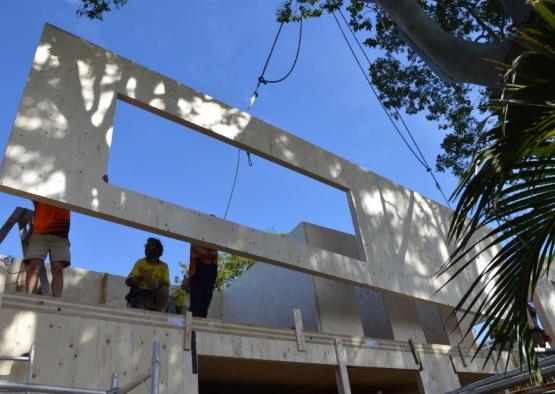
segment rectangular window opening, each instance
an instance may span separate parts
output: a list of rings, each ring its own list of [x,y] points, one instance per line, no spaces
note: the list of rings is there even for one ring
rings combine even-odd
[[[108,171],[110,183],[185,207],[223,218],[234,182],[239,152],[237,148],[118,99],[116,107],[113,138],[111,148]],[[287,234],[301,222],[305,222],[354,236],[353,222],[346,193],[335,188],[257,156],[252,155],[253,167],[248,166],[246,153],[241,150],[236,183],[226,219],[263,231],[282,234]]]

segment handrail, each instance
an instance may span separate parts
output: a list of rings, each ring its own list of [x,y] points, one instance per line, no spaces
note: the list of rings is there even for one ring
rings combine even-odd
[[[505,373],[501,373],[478,381],[465,386],[455,390],[445,393],[448,394],[455,394],[474,393],[481,388],[490,387],[490,385],[522,375],[528,376],[527,368],[515,368]],[[539,368],[552,367],[555,363],[555,356],[551,356],[546,358],[539,361]]]

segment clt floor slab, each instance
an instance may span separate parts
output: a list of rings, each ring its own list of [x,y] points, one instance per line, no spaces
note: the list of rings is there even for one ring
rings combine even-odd
[[[342,336],[306,331],[304,350],[299,350],[295,330],[226,323],[220,320],[194,318],[189,322],[196,335],[196,344],[186,351],[187,325],[183,317],[153,312],[145,312],[116,307],[87,305],[61,301],[45,297],[14,294],[4,294],[0,316],[0,354],[15,356],[28,352],[32,344],[36,344],[36,353],[33,382],[100,389],[108,387],[112,373],[119,374],[121,385],[129,382],[149,368],[152,340],[160,341],[162,349],[161,393],[197,393],[199,381],[208,391],[230,378],[216,366],[226,362],[233,368],[252,364],[264,371],[269,363],[277,363],[281,368],[272,379],[277,379],[296,364],[301,371],[314,369],[324,374],[338,369],[338,349],[334,344],[339,338],[343,344],[341,350],[351,387],[372,387],[376,384],[393,387],[387,378],[404,371],[411,376],[417,376],[423,393],[440,393],[459,386],[458,374],[494,373],[498,371],[491,362],[483,370],[484,354],[479,354],[471,364],[473,350],[465,349],[462,355],[457,347],[414,343],[412,349],[408,342],[380,340],[362,337]],[[27,374],[26,365],[10,362],[0,362],[0,376],[11,381],[25,381]],[[311,386],[310,377],[299,377],[295,380],[273,383],[253,374],[243,383],[254,387],[273,384],[294,387]],[[194,369],[193,356],[196,352],[199,358],[198,369]],[[382,370],[390,371],[389,375],[377,373]],[[368,377],[360,371],[369,371]],[[326,380],[335,379],[334,374]],[[403,384],[413,384],[403,380]],[[146,385],[141,390],[146,393]]]

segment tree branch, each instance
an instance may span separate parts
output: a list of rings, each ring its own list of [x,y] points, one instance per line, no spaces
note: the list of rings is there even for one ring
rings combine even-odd
[[[498,41],[501,41],[501,37],[486,24],[484,23],[474,11],[475,10],[464,1],[459,2],[463,8],[471,15],[477,24],[493,38]]]
[[[501,72],[491,61],[504,63],[511,47],[510,41],[506,40],[495,43],[478,43],[459,38],[443,30],[433,19],[429,17],[415,0],[365,0],[377,4],[393,19],[404,36],[411,38],[407,42],[421,57],[442,79],[452,82],[469,83],[487,86],[494,86],[501,83]]]

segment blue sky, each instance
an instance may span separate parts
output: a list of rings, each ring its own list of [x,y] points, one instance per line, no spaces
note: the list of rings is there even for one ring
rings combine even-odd
[[[245,109],[278,27],[274,19],[279,0],[167,0],[163,2],[130,1],[124,8],[108,14],[102,23],[75,16],[77,0],[19,0],[5,3],[0,18],[0,34],[4,37],[0,67],[0,81],[3,88],[0,97],[0,151],[4,152],[43,24],[50,23],[238,108]],[[441,203],[442,198],[429,177],[403,145],[369,90],[331,17],[305,22],[300,58],[293,75],[282,84],[263,86],[253,109],[253,115]],[[238,149],[123,103],[118,103],[109,168],[110,182],[204,212],[223,217],[234,175]],[[252,168],[242,156],[236,189],[228,216],[230,220],[262,230],[274,229],[279,232],[288,232],[302,220],[351,233],[355,232],[344,193],[257,157]],[[136,259],[142,257],[144,240],[151,234],[74,213],[70,235],[73,266],[126,276]],[[285,26],[266,76],[270,80],[286,72],[294,56],[298,31],[296,25]],[[440,150],[442,132],[422,117],[407,117],[407,121],[429,162],[433,163]],[[172,277],[179,273],[177,262],[188,260],[189,244],[162,237],[165,248],[164,260],[169,264]],[[0,221],[4,221],[16,206],[32,207],[30,201],[0,193]],[[14,229],[0,247],[0,254],[22,256],[17,233]],[[451,175],[439,174],[439,181],[449,194],[457,181]]]

